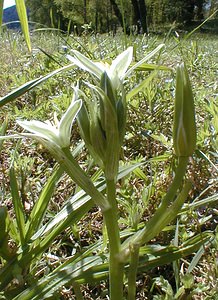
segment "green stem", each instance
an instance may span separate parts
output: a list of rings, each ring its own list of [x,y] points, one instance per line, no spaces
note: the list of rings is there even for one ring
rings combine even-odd
[[[123,29],[124,35],[125,47],[127,50],[127,38],[126,27],[125,16],[124,9],[123,0],[121,0],[121,4],[122,16]]]
[[[130,244],[137,244],[141,246],[146,243],[159,234],[164,227],[175,218],[184,201],[188,194],[188,190],[190,189],[190,185],[186,184],[184,187],[184,191],[181,192],[175,201],[173,200],[176,196],[184,178],[185,173],[188,162],[188,157],[179,157],[179,160],[174,179],[167,193],[163,199],[160,206],[156,211],[152,218],[151,218],[143,229],[135,234],[124,242],[122,246],[122,250],[120,253],[120,261],[125,262],[130,256]]]
[[[178,165],[176,169],[175,176],[171,185],[167,193],[163,199],[161,203],[161,206],[165,208],[173,201],[176,195],[179,188],[180,188],[186,172],[186,170],[188,163],[189,157],[185,157],[187,156],[183,157],[179,157],[178,160]]]
[[[128,274],[128,300],[135,300],[136,294],[136,281],[138,264],[139,252],[139,245],[135,244],[131,244],[130,247],[130,262]]]
[[[74,292],[77,300],[83,300],[84,299],[82,293],[80,289],[80,285],[76,282],[75,282],[71,285],[73,285]]]
[[[110,204],[111,208],[104,212],[103,213],[108,235],[109,243],[109,250],[110,254],[109,261],[109,273],[110,295],[110,300],[123,300],[123,280],[124,266],[118,258],[120,251],[120,246],[121,246],[119,230],[118,221],[118,209],[116,199],[116,191],[115,184],[114,180],[106,180],[107,186],[107,197]]]

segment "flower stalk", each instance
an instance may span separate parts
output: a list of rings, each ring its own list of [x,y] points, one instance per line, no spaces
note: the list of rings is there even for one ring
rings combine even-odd
[[[181,157],[179,160],[175,176],[171,185],[169,189],[158,208],[151,219],[147,223],[143,229],[135,234],[124,242],[121,247],[122,249],[119,256],[121,261],[125,262],[129,260],[131,255],[131,245],[141,246],[147,243],[161,232],[167,224],[169,224],[175,217],[179,211],[187,197],[191,186],[190,182],[185,183],[182,190],[178,195],[178,191],[182,184],[185,175],[188,162],[188,157]]]
[[[107,180],[107,199],[111,206],[111,208],[104,212],[104,218],[106,226],[108,236],[109,244],[109,273],[110,295],[110,300],[119,300],[123,299],[123,286],[124,264],[119,260],[120,248],[121,250],[120,232],[118,224],[118,209],[116,199],[116,189],[114,180]]]

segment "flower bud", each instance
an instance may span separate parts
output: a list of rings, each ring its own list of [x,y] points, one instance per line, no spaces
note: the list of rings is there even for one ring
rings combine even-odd
[[[196,145],[196,129],[195,118],[194,101],[190,81],[188,75],[187,70],[184,64],[182,64],[177,67],[176,84],[176,89],[175,106],[174,117],[173,136],[173,140],[175,152],[178,157],[183,156],[190,156],[194,153]]]

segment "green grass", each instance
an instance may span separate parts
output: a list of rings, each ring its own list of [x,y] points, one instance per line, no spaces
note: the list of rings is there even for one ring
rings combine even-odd
[[[145,247],[139,251],[145,254],[141,257],[137,279],[137,299],[190,299],[216,299],[216,284],[218,272],[216,259],[217,243],[217,174],[218,118],[216,66],[216,51],[218,44],[217,35],[194,35],[185,41],[172,35],[164,41],[166,45],[160,56],[156,55],[149,63],[159,64],[169,67],[169,71],[158,71],[137,95],[129,100],[128,107],[127,131],[122,152],[122,164],[144,162],[141,166],[118,181],[119,224],[121,228],[136,230],[142,228],[158,207],[161,199],[167,191],[176,167],[174,154],[172,148],[172,128],[175,88],[175,71],[177,64],[182,61],[186,62],[194,93],[198,136],[197,141],[197,149],[189,162],[188,177],[193,184],[187,201],[178,217],[178,223],[173,222]],[[65,51],[70,54],[70,49],[75,49],[94,60],[111,60],[124,50],[126,41],[121,34],[114,37],[107,35],[100,36],[66,37],[45,32],[34,33],[32,37],[33,53],[29,53],[21,36],[16,33],[3,32],[1,45],[0,96],[3,96],[26,82],[46,74],[69,63],[65,57]],[[42,146],[29,140],[7,140],[1,145],[0,184],[1,207],[6,206],[10,216],[14,219],[15,211],[11,195],[9,170],[13,161],[19,196],[24,212],[24,219],[27,219],[43,188],[53,172],[55,161]],[[31,286],[35,282],[70,259],[77,259],[77,254],[99,240],[105,232],[101,212],[96,208],[92,208],[83,218],[67,226],[54,240],[37,259],[33,261],[28,273],[17,270],[15,292],[9,287],[4,289],[9,300],[24,289],[24,282]],[[55,111],[59,118],[70,104],[72,97],[72,87],[77,80],[84,81],[93,80],[90,76],[77,69],[58,74],[0,109],[1,128],[7,114],[8,119],[7,134],[20,131],[15,119],[35,119],[42,120],[52,119]],[[183,246],[187,251],[190,240],[198,235],[204,239],[204,231],[211,231],[212,240],[181,258],[175,257],[174,263],[166,263],[157,267],[150,254],[154,246],[160,251],[162,246],[171,245],[170,247]],[[65,204],[66,200],[78,192],[78,187],[65,175],[60,176],[60,180],[46,212],[44,223],[53,219]],[[134,57],[137,62],[162,42],[163,38],[152,36],[127,37],[128,46],[134,45]],[[106,299],[108,286],[107,281],[83,285],[82,292],[85,299]],[[95,165],[84,147],[78,154],[77,159],[90,176],[98,177]],[[153,71],[137,71],[134,75],[126,80],[125,86],[127,91],[131,91],[136,83],[143,82]],[[54,299],[75,299],[73,293],[78,287],[74,284],[67,284]],[[80,136],[75,124],[72,138],[75,148],[80,142]],[[16,241],[10,236],[8,242],[12,253],[16,251]],[[105,242],[96,250],[101,252],[105,246]],[[0,258],[0,263],[3,267],[4,260]],[[206,199],[202,205],[197,203]],[[88,89],[81,83],[88,94]]]

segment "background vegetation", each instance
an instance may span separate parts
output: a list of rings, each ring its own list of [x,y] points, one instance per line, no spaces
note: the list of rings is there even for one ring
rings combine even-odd
[[[172,72],[158,72],[144,87],[139,94],[128,103],[128,114],[127,133],[123,150],[123,160],[127,162],[146,161],[144,167],[124,179],[119,191],[120,225],[135,230],[141,226],[155,210],[170,181],[173,168],[172,137],[172,121],[175,80]],[[197,35],[190,40],[179,43],[179,36],[166,39],[166,49],[161,55],[161,61],[164,65],[173,69],[181,58],[186,60],[191,77],[195,98],[198,133],[197,150],[189,166],[189,173],[193,186],[190,196],[190,204],[200,200],[208,199],[205,204],[197,209],[191,209],[192,205],[186,206],[179,218],[179,245],[199,233],[208,230],[215,233],[217,218],[216,202],[217,198],[217,87],[215,77],[216,69],[214,49],[218,46],[216,37]],[[89,35],[81,37],[72,37],[53,34],[35,33],[32,38],[33,48],[32,54],[28,53],[20,35],[5,32],[2,41],[1,90],[2,96],[28,81],[51,71],[66,63],[65,53],[77,49],[85,54],[89,53],[97,59],[111,59],[125,47],[126,38],[121,34],[114,37]],[[194,256],[187,257],[177,262],[177,270],[173,264],[155,268],[149,272],[141,269],[137,281],[137,299],[171,299],[176,292],[176,281],[180,282],[178,287],[185,287],[185,292],[192,295],[193,299],[216,299],[216,281],[217,277],[216,254],[217,240],[213,240],[197,257],[191,272],[186,273]],[[9,168],[12,159],[16,161],[15,167],[17,175],[18,185],[25,213],[27,218],[45,182],[50,175],[54,161],[45,150],[33,142],[29,148],[27,142],[5,141],[1,153],[1,205],[6,206],[11,218],[14,214],[9,183]],[[13,121],[18,118],[46,120],[52,117],[54,110],[58,115],[67,108],[72,95],[72,85],[79,78],[84,78],[84,75],[76,70],[55,77],[21,97],[15,103],[4,106],[1,110],[2,125],[7,117],[9,133],[19,130]],[[69,227],[56,238],[47,250],[32,266],[32,271],[18,279],[18,287],[22,287],[22,283],[25,278],[39,278],[63,263],[66,259],[90,244],[98,240],[102,227],[100,211],[93,209],[76,225]],[[75,187],[65,175],[50,202],[46,216],[47,220],[52,219],[65,204],[67,197],[74,194]],[[163,40],[154,36],[146,37],[132,36],[126,42],[135,45],[135,59],[138,60]],[[103,299],[107,284],[83,286],[83,294],[86,299]],[[163,245],[174,242],[175,222],[151,243]],[[79,160],[92,174],[94,170],[85,150],[79,154]],[[68,285],[60,290],[61,299],[72,299],[72,289]],[[150,72],[135,75],[140,81]],[[79,137],[75,130],[73,137],[74,143],[79,141]],[[17,245],[10,241],[11,251],[15,251]],[[126,88],[131,91],[131,80]],[[104,44],[104,51],[100,50]]]
[[[131,30],[136,33],[144,33],[150,30],[158,30],[162,27],[173,23],[180,24],[182,27],[193,24],[193,22],[202,21],[208,14],[212,14],[217,7],[217,1],[197,0],[190,1],[188,0],[183,1],[177,0],[157,0],[153,1],[135,0],[105,0],[101,1],[97,0],[58,0],[46,1],[48,0],[36,1],[28,0],[26,3],[30,10],[31,20],[41,23],[50,27],[54,26],[66,30],[81,32],[81,27],[85,24],[89,24],[89,30],[93,30],[100,33],[109,32],[116,32],[121,25],[128,34]]]
[[[2,31],[0,83],[0,135],[16,133],[22,131],[15,120],[34,119],[43,121],[61,117],[71,102],[74,85],[79,81],[86,95],[90,96],[90,91],[83,82],[94,82],[93,77],[73,66],[69,67],[67,56],[76,50],[95,61],[110,62],[129,46],[133,46],[134,62],[138,62],[163,42],[165,47],[148,60],[149,65],[140,68],[125,81],[125,88],[128,96],[126,133],[121,153],[121,169],[116,187],[119,212],[119,225],[123,239],[143,228],[153,216],[172,182],[176,166],[176,161],[172,138],[172,126],[175,92],[175,68],[182,60],[186,63],[194,93],[197,130],[197,145],[195,153],[189,160],[187,176],[192,186],[186,201],[178,215],[163,230],[141,249],[136,284],[136,299],[217,299],[217,244],[217,199],[218,118],[216,64],[217,35],[189,34],[172,29],[163,35],[138,35],[128,30],[137,20],[132,1],[108,1],[106,6],[96,5],[98,1],[78,1],[78,12],[75,16],[67,6],[69,2],[48,2],[53,5],[48,8],[46,0],[41,2],[44,6],[42,16],[50,27],[71,28],[74,34],[62,33],[58,30],[36,30],[31,33],[32,52],[28,52],[22,36],[18,32]],[[101,210],[92,204],[84,207],[80,189],[63,170],[59,169],[53,156],[40,144],[28,139],[19,140],[11,139],[0,142],[0,299],[100,299],[108,299],[106,232]],[[72,150],[83,169],[104,192],[104,178],[81,141],[78,126],[74,124],[72,134]],[[145,2],[148,28],[158,28],[158,24],[182,23],[180,12],[175,13],[173,20],[169,20],[158,5],[165,5],[166,10],[170,9],[168,1]],[[108,25],[108,21],[124,28],[126,35],[120,30],[111,34],[114,25]],[[200,19],[199,9],[193,11],[192,19]],[[124,292],[127,299],[128,280],[125,276]],[[183,1],[177,1],[175,8],[182,8]],[[95,27],[99,32],[110,31],[101,35],[96,34]],[[124,13],[127,8],[132,12],[132,16]],[[45,81],[42,76],[54,73]],[[120,10],[122,21],[116,11],[115,6]],[[41,84],[34,85],[41,76]],[[107,7],[111,13],[107,20]],[[140,32],[145,31],[140,23]],[[187,4],[184,9],[190,11]]]

